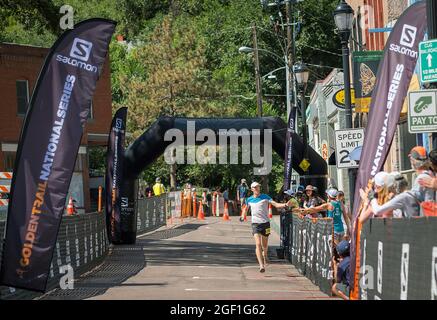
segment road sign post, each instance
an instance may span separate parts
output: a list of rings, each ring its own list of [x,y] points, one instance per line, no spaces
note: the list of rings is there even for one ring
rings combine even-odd
[[[424,41],[419,44],[419,52],[420,70],[420,74],[421,82],[425,83],[428,82],[437,82],[437,39],[432,39],[434,40]]]
[[[357,147],[363,145],[364,139],[364,128],[355,128],[357,129],[352,129],[336,130],[335,133],[336,159],[337,164],[337,168],[341,169],[352,168],[358,168],[359,164],[355,161],[349,158],[349,154]]]
[[[420,91],[413,91],[409,93],[408,127],[409,132],[413,134],[418,133],[437,132],[437,90],[422,90]]]

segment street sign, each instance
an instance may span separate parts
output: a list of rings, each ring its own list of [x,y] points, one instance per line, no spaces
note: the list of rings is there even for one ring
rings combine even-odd
[[[408,122],[408,129],[410,133],[418,133],[437,132],[437,90],[423,90],[419,91],[415,91],[409,92],[409,99]]]
[[[341,169],[348,168],[357,168],[359,163],[349,158],[349,154],[357,147],[363,145],[364,139],[364,128],[350,129],[336,130],[335,133],[336,160],[337,164],[337,168]]]
[[[299,166],[302,170],[306,172],[310,166],[310,164],[308,160],[307,159],[303,159],[299,165]]]
[[[322,140],[321,148],[321,152],[322,158],[326,161],[328,158],[328,144],[326,140]]]
[[[437,82],[437,39],[432,39],[434,40],[424,41],[419,44],[419,52],[420,70],[420,74],[421,82]]]

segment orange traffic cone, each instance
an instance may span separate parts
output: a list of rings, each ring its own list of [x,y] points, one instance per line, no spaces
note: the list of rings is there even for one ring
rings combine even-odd
[[[272,206],[269,202],[268,213],[269,219],[272,219],[273,215],[272,214]]]
[[[67,215],[70,215],[68,216],[74,215],[75,209],[74,210],[73,198],[70,196],[67,208]]]
[[[203,208],[203,204],[201,200],[199,203],[199,208],[198,217],[196,217],[200,220],[205,220],[205,218]]]
[[[193,216],[195,219],[196,215],[197,209],[196,203],[197,205],[196,196],[196,192],[194,192],[193,195]]]
[[[224,221],[228,221],[232,219],[229,218],[228,203],[226,201],[224,204],[224,208],[223,219]]]

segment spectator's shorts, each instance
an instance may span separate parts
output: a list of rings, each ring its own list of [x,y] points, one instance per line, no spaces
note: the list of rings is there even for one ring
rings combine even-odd
[[[342,292],[347,296],[349,296],[350,292],[350,287],[347,285],[343,283],[337,283],[336,286],[337,290],[338,290]]]
[[[266,222],[264,223],[252,223],[252,231],[253,235],[258,234],[260,234],[267,237],[270,235],[270,222]]]

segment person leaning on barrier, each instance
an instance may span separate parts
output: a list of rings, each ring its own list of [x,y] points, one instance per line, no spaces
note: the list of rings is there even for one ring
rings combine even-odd
[[[348,240],[342,240],[336,247],[335,249],[339,257],[337,262],[337,260],[333,258],[334,272],[334,276],[335,282],[332,287],[332,293],[337,296],[345,300],[349,300],[350,284],[350,250],[349,252],[350,245]]]
[[[299,212],[300,210],[299,202],[298,201],[295,197],[296,193],[292,190],[291,189],[284,191],[284,193],[286,195],[285,199],[286,203],[286,210],[293,212]]]
[[[346,214],[342,209],[341,203],[337,200],[338,190],[331,188],[326,191],[328,198],[328,202],[323,204],[319,206],[306,209],[302,209],[304,214],[313,214],[322,211],[327,211],[327,217],[333,218],[334,232],[334,242],[338,243],[344,238],[348,238],[351,229],[350,226],[351,226],[349,218]],[[347,232],[345,233],[343,224],[342,217],[343,216],[347,228]]]
[[[421,177],[418,179],[418,183],[423,187],[432,189],[437,190],[437,150],[432,150],[429,154],[428,156],[430,161],[430,165],[429,169],[433,172],[433,176],[430,175]]]

